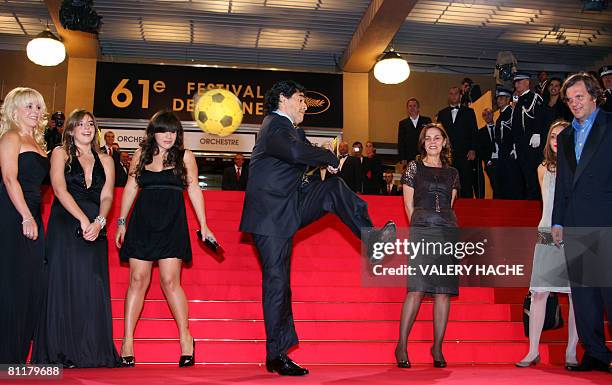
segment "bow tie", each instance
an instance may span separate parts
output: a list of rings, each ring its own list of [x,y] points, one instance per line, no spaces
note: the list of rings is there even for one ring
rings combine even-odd
[[[451,111],[455,110],[459,110],[459,106],[450,106]]]
[[[345,158],[348,156],[347,154],[345,155],[340,155],[339,157],[340,159]]]

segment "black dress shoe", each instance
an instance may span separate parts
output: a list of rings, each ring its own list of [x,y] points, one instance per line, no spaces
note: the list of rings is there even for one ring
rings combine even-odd
[[[368,235],[366,244],[369,261],[372,264],[382,263],[384,256],[374,256],[374,245],[377,243],[384,243],[395,242],[396,238],[396,226],[393,221],[389,221],[380,229],[372,229]]]
[[[266,367],[269,372],[276,372],[280,375],[293,376],[302,376],[307,374],[310,372],[305,368],[303,368],[293,361],[286,355],[282,355],[272,360],[266,360]]]
[[[597,370],[595,371],[599,371],[610,372],[610,364],[597,359],[591,356],[587,353],[585,353],[581,362],[580,365],[572,366],[566,365],[565,368],[569,371],[583,372]]]
[[[181,355],[179,361],[178,366],[181,367],[187,367],[194,366],[195,364],[195,340],[192,336],[193,346],[192,354],[190,355]]]

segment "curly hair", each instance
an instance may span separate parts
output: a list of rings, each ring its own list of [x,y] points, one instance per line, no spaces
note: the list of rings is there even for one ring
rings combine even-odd
[[[37,104],[41,107],[41,112],[37,127],[34,131],[34,139],[43,150],[47,147],[44,138],[44,131],[47,124],[47,111],[45,102],[43,96],[35,89],[23,87],[17,87],[10,91],[6,96],[0,110],[0,138],[8,131],[19,128],[19,123],[16,116],[18,108],[22,108],[30,103]]]
[[[264,107],[265,111],[269,114],[278,109],[281,94],[287,98],[291,98],[291,96],[297,92],[305,92],[305,88],[297,82],[290,80],[286,81],[280,81],[274,84],[271,89],[266,92],[264,100]]]
[[[446,142],[442,149],[440,154],[440,158],[442,165],[449,166],[452,164],[452,159],[451,146],[450,139],[446,131],[441,123],[429,123],[422,128],[419,136],[418,145],[419,153],[415,159],[421,161],[425,159],[427,155],[425,144],[425,139],[427,131],[432,128],[438,129],[441,133],[443,138]]]
[[[544,157],[542,164],[546,167],[548,171],[552,173],[556,172],[557,158],[557,154],[553,150],[550,144],[550,140],[552,135],[553,130],[558,127],[562,127],[562,130],[568,127],[570,124],[569,122],[562,119],[558,119],[552,123],[549,129],[545,146],[544,151],[543,149]]]
[[[66,160],[66,166],[70,169],[73,158],[79,156],[79,150],[74,141],[74,131],[76,126],[87,116],[89,116],[93,122],[94,126],[94,132],[93,139],[90,145],[92,152],[100,152],[100,147],[97,123],[93,114],[87,110],[81,109],[76,109],[72,111],[67,120],[65,126],[62,136],[62,147],[68,156]]]
[[[183,160],[184,148],[183,128],[180,119],[173,113],[169,111],[163,110],[156,113],[151,119],[146,129],[144,140],[140,143],[141,153],[139,162],[133,174],[137,181],[144,171],[146,165],[151,164],[155,155],[159,154],[159,147],[155,138],[155,133],[174,132],[177,134],[175,142],[167,152],[163,164],[163,168],[173,167],[173,173],[182,181],[184,186],[188,186],[187,175],[187,171]]]

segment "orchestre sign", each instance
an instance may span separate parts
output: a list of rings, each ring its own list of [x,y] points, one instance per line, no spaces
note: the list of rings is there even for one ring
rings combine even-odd
[[[184,131],[184,147],[193,151],[211,152],[244,153],[250,153],[255,143],[256,135],[253,133],[235,133],[225,137],[221,137],[214,135],[206,134],[200,131]],[[145,134],[145,130],[101,128],[102,138],[107,131],[112,131],[115,135],[115,140],[121,149],[134,150],[138,148],[140,143],[144,138]]]
[[[343,121],[342,110],[342,74],[334,74],[222,68],[98,62],[97,68],[94,101],[94,115],[99,118],[130,119],[148,119],[156,112],[163,109],[175,111],[182,121],[193,121],[194,97],[207,90],[217,88],[224,88],[234,93],[242,101],[244,116],[243,122],[247,124],[260,124],[264,116],[264,97],[267,90],[276,82],[282,80],[294,80],[306,87],[306,101],[308,108],[303,125],[309,127],[342,128]]]

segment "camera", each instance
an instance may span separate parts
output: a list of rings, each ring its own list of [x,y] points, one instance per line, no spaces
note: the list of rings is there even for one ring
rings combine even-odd
[[[60,128],[63,127],[65,121],[65,117],[63,112],[59,111],[55,112],[54,112],[51,117],[51,120],[55,122],[56,128]]]

